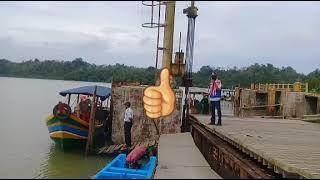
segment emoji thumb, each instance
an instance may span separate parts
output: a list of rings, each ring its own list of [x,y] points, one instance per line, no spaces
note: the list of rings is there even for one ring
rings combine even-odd
[[[170,77],[169,70],[166,68],[165,68],[161,71],[160,76],[160,86],[163,87],[170,87]]]

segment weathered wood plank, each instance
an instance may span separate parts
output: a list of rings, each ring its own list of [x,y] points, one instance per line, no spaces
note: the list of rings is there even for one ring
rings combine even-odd
[[[115,152],[113,153],[117,153],[120,149],[122,144],[120,144],[116,146],[113,151]]]
[[[113,145],[109,145],[111,146],[108,146],[104,152],[105,153],[109,153],[111,151],[109,150],[113,148]]]
[[[110,145],[103,147],[98,150],[97,154],[115,154],[123,152],[126,150],[126,145],[124,144],[118,144],[114,145]],[[156,147],[158,144],[159,143],[155,140],[149,140],[151,141],[137,142],[133,142],[131,148],[128,150],[132,150],[137,147],[142,146],[149,148],[150,147]]]
[[[116,145],[115,145],[111,147],[109,151],[109,153],[112,153],[110,154],[114,153],[114,149],[116,148]]]
[[[126,150],[126,145],[124,144],[122,144],[120,150],[120,152],[124,152],[122,151]]]
[[[103,147],[99,149],[98,154],[100,154],[105,151],[105,149],[108,147]]]

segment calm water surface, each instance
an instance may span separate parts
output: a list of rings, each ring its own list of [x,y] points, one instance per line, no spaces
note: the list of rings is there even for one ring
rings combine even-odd
[[[62,152],[49,137],[47,127],[45,123],[46,117],[52,114],[53,107],[60,101],[66,102],[64,98],[57,93],[66,89],[88,85],[100,85],[109,87],[112,85],[105,83],[100,83],[56,80],[26,79],[20,78],[10,78],[0,77],[0,123],[0,178],[89,178],[109,162],[111,158],[92,156],[85,157],[83,152]]]

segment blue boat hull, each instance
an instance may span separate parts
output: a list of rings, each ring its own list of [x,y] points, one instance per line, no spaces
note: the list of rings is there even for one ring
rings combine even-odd
[[[115,159],[100,171],[94,176],[93,175],[92,179],[152,179],[155,169],[157,161],[157,158],[154,156],[150,157],[150,159],[148,163],[144,165],[142,165],[140,169],[133,169],[127,168],[125,167],[126,159],[126,155],[124,154],[119,154]]]

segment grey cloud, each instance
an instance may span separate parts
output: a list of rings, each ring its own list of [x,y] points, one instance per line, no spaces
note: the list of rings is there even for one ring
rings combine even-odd
[[[141,2],[54,2],[47,4],[43,2],[39,4],[36,2],[19,4],[15,2],[10,3],[6,2],[1,8],[7,10],[0,12],[0,19],[4,21],[8,19],[0,28],[1,45],[0,54],[12,60],[19,60],[33,58],[53,59],[55,58],[68,60],[81,56],[92,63],[103,64],[125,63],[129,65],[144,66],[154,65],[156,40],[156,29],[144,29],[140,25],[150,19],[149,9],[141,5]],[[195,2],[200,11],[196,21],[194,70],[198,70],[202,65],[223,66],[245,66],[255,63],[271,63],[277,66],[291,66],[298,71],[307,73],[319,67],[320,30],[320,6],[319,2],[219,2]],[[174,47],[174,51],[178,50],[179,32],[182,32],[182,48],[185,52],[187,18],[181,11],[191,3],[183,2],[177,2]],[[162,44],[162,33],[159,43]]]

